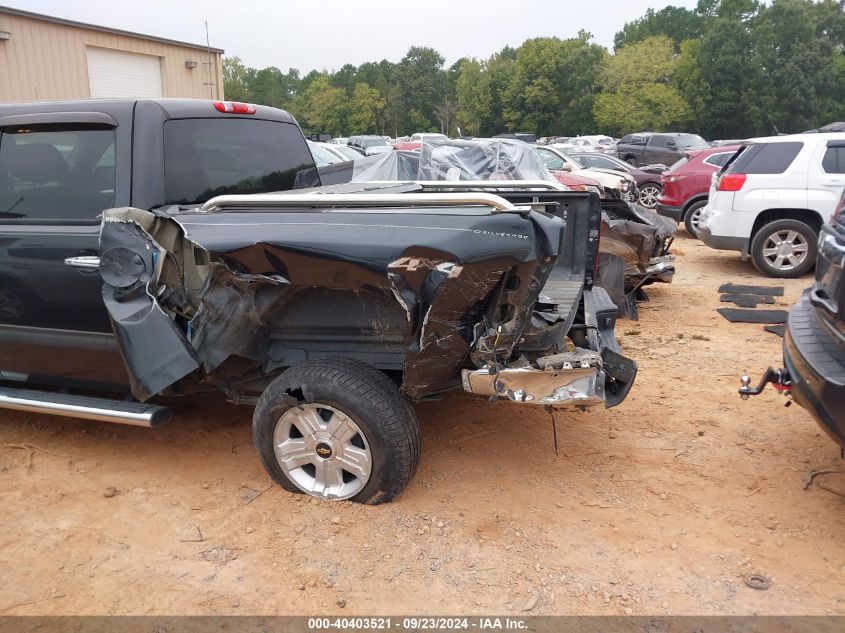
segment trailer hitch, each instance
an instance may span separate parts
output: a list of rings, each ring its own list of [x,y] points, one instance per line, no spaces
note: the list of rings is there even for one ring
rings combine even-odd
[[[786,369],[781,368],[776,370],[769,367],[763,375],[757,387],[750,387],[751,378],[747,373],[743,373],[741,377],[741,386],[739,390],[740,397],[744,400],[748,400],[749,396],[759,395],[768,383],[771,383],[774,388],[786,395],[790,395],[791,389],[791,379]]]

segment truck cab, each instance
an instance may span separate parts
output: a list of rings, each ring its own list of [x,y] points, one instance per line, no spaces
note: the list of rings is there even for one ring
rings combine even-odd
[[[102,298],[102,280],[97,270],[102,211],[114,207],[134,207],[148,210],[167,205],[198,206],[213,196],[226,193],[257,193],[320,184],[313,160],[295,120],[283,111],[259,106],[235,107],[226,101],[162,100],[114,100],[13,104],[0,106],[0,374],[38,383],[59,381],[126,391],[128,382]]]

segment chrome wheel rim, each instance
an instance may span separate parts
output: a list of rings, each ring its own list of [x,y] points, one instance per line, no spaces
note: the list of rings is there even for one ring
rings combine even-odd
[[[21,318],[25,310],[25,305],[21,297],[15,293],[7,290],[0,290],[0,319],[9,320],[17,319]]]
[[[807,257],[809,248],[808,242],[801,233],[793,230],[784,230],[769,234],[764,243],[762,253],[764,258],[769,265],[776,270],[783,271],[790,271],[801,265]]]
[[[690,225],[692,228],[694,233],[697,234],[701,226],[702,214],[703,214],[704,206],[694,210],[690,217]]]
[[[274,431],[274,452],[278,463],[290,481],[305,493],[320,498],[334,500],[348,499],[359,493],[368,482],[372,468],[372,454],[365,437],[358,425],[347,415],[334,407],[319,403],[302,403],[288,410],[277,421]]]
[[[641,205],[647,208],[652,208],[657,205],[657,200],[661,193],[658,187],[651,185],[647,185],[640,190],[639,201]]]

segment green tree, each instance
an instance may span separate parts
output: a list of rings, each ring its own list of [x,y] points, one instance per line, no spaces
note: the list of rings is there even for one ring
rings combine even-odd
[[[227,56],[223,58],[223,92],[226,99],[236,101],[252,101],[252,95],[249,89],[249,85],[251,78],[255,73],[254,69],[247,68],[237,56]]]
[[[253,102],[280,108],[288,108],[299,87],[299,72],[294,69],[289,69],[288,73],[282,73],[277,67],[268,67],[254,73],[248,82]]]
[[[686,122],[692,116],[689,106],[671,80],[680,62],[674,52],[674,43],[667,36],[655,36],[624,47],[607,60],[598,80],[605,90],[596,97],[593,112],[597,125],[608,133],[617,134],[646,129],[662,131]]]
[[[766,80],[762,73],[754,53],[749,23],[733,18],[722,17],[715,19],[701,41],[698,52],[699,86],[701,97],[698,114],[701,132],[708,138],[733,138],[751,136],[775,131],[766,122],[766,113],[761,106],[759,88]]]
[[[420,132],[435,132],[436,129],[430,120],[421,112],[415,109],[411,109],[407,115],[407,120],[408,128]]]
[[[517,50],[506,46],[502,51],[491,56],[484,64],[486,81],[488,85],[490,106],[488,116],[482,117],[480,135],[489,136],[505,131],[504,111],[506,107],[505,102],[505,94],[512,82],[516,71]]]
[[[456,97],[457,101],[456,124],[465,135],[479,135],[483,125],[490,112],[491,103],[490,80],[489,73],[484,71],[480,62],[474,59],[462,61],[456,83]]]
[[[782,132],[796,132],[827,123],[822,117],[834,112],[845,113],[841,100],[838,109],[831,98],[838,92],[841,99],[842,89],[840,66],[844,42],[840,37],[845,27],[845,17],[836,2],[815,3],[808,0],[773,0],[769,6],[763,8],[753,24],[751,36],[757,64],[765,80],[756,87],[757,95],[772,127]]]
[[[626,45],[638,42],[653,36],[664,35],[672,39],[677,47],[685,40],[697,38],[702,35],[704,27],[704,20],[701,14],[697,11],[670,5],[658,11],[649,8],[643,17],[625,24],[622,29],[616,33],[614,40],[614,47],[617,51]]]
[[[444,72],[442,68],[445,59],[434,49],[425,47],[411,47],[408,52],[399,63],[395,77],[397,85],[401,88],[403,104],[408,115],[406,122],[411,131],[421,131],[413,128],[417,122],[426,121],[425,129],[430,129],[437,118],[436,108],[441,104],[444,96]],[[411,112],[415,111],[416,122],[412,121]]]
[[[358,82],[355,86],[349,109],[348,121],[349,125],[348,133],[355,134],[377,132],[378,118],[386,105],[386,101],[379,91],[365,83]]]
[[[701,118],[709,91],[709,87],[701,76],[699,61],[702,39],[691,39],[681,42],[677,66],[673,76],[674,83],[684,100],[689,104],[691,111],[690,121],[696,130],[701,130],[703,126]]]
[[[352,95],[356,82],[361,80],[357,78],[358,69],[353,64],[345,64],[338,70],[331,74],[330,78],[330,82],[333,86],[341,88],[347,92],[347,94]]]
[[[312,131],[332,134],[338,136],[344,133],[347,127],[347,119],[349,108],[349,100],[345,90],[331,85],[328,75],[323,74],[312,80],[306,92],[307,111],[304,116]]]
[[[559,133],[564,129],[568,134],[593,132],[594,124],[591,113],[595,87],[605,54],[603,47],[590,43],[591,35],[583,31],[577,37],[564,40],[556,38],[537,38],[524,42],[518,49],[512,78],[502,97],[505,107],[503,116],[506,126],[513,131],[532,131],[539,134]]]

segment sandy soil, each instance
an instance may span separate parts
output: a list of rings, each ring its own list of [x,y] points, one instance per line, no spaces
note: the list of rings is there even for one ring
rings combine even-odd
[[[766,366],[780,364],[780,339],[756,325],[728,323],[716,314],[719,284],[730,281],[769,283],[731,253],[713,251],[681,235],[676,243],[679,269],[674,285],[654,287],[637,323],[621,321],[617,330],[625,350],[639,362],[640,374],[631,396],[613,410],[556,414],[560,455],[554,454],[550,415],[536,408],[487,403],[460,394],[417,407],[423,430],[423,457],[415,482],[395,503],[377,507],[321,502],[284,492],[265,477],[250,442],[250,409],[215,400],[182,403],[176,423],[156,431],[11,412],[0,412],[0,614],[297,614],[301,613],[738,614],[845,614],[845,498],[814,486],[804,491],[801,476],[811,468],[841,468],[837,448],[799,406],[784,408],[784,399],[772,390],[746,403],[737,397],[738,375],[747,367],[757,378]],[[769,590],[750,589],[742,579],[752,572],[771,578]],[[795,300],[810,278],[786,282],[785,306]],[[833,474],[819,481],[845,492],[845,474]]]

